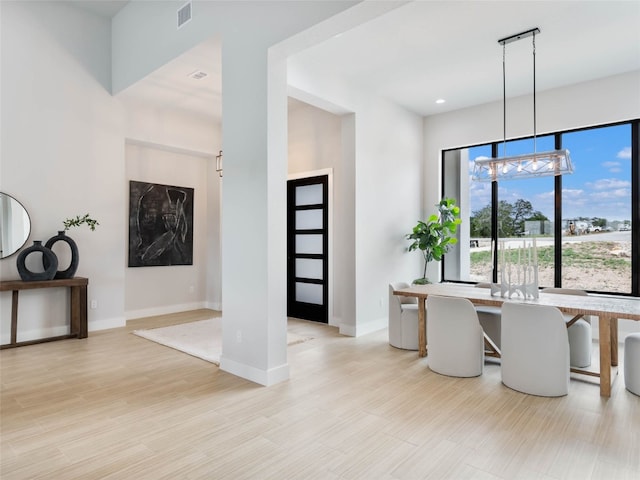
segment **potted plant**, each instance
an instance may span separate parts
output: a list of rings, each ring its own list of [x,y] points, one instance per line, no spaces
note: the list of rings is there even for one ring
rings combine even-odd
[[[96,226],[100,223],[94,219],[90,218],[89,214],[85,214],[85,215],[81,217],[78,215],[74,218],[68,218],[63,221],[63,224],[65,228],[65,231],[70,229],[72,227],[78,227],[85,223],[89,227],[91,231],[95,231]]]
[[[413,241],[407,251],[413,251],[418,249],[422,252],[424,259],[424,268],[422,277],[414,280],[414,284],[424,285],[430,283],[426,276],[427,265],[431,261],[440,261],[445,253],[449,250],[450,246],[458,242],[455,236],[458,226],[461,222],[460,217],[460,211],[459,207],[455,205],[455,200],[448,198],[443,198],[436,206],[438,209],[438,214],[434,214],[429,217],[426,222],[418,221],[417,225],[413,228],[412,233],[406,235],[406,238]]]

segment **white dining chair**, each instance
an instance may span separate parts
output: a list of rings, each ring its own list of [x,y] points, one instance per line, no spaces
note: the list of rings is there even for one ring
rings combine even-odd
[[[457,377],[472,377],[481,375],[483,371],[484,359],[484,336],[473,304],[468,299],[430,295],[427,298],[427,310],[429,314],[427,329],[428,367],[435,372],[445,375]]]
[[[410,284],[403,282],[389,284],[388,312],[388,326],[389,344],[394,347],[409,350],[418,350],[418,307],[417,298],[394,295],[394,292],[399,289],[408,288]]]
[[[572,367],[584,368],[591,365],[592,357],[592,334],[591,317],[586,315],[579,319],[568,328],[568,334],[570,350],[570,363]],[[540,292],[548,293],[587,296],[587,292],[579,289],[559,288],[544,288]],[[564,314],[565,322],[568,322],[573,319],[574,315]]]
[[[501,367],[502,381],[505,386],[524,393],[547,397],[562,396],[568,394],[570,378],[570,358],[568,336],[565,320],[560,310],[554,307],[512,302],[508,301],[502,304],[501,333]]]
[[[640,332],[628,334],[624,342],[624,376],[625,386],[628,391],[640,397]]]

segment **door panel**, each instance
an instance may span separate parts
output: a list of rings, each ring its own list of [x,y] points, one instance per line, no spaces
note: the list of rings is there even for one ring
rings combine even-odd
[[[296,252],[294,253],[301,254],[314,254],[323,255],[323,242],[324,240],[323,235],[319,235],[311,234],[307,235],[301,234],[297,234],[295,244]]]
[[[322,296],[323,290],[322,285],[318,284],[314,284],[297,282],[296,285],[296,302],[303,302],[322,306],[323,300]]]
[[[322,204],[324,196],[323,193],[323,184],[310,184],[308,185],[298,185],[296,188],[296,205],[301,206],[318,204]],[[297,182],[309,180],[309,178],[306,179],[292,180],[292,182]],[[321,177],[312,177],[316,179]]]
[[[288,251],[288,316],[321,322],[328,324],[328,177],[325,175],[288,181],[287,225]]]
[[[296,229],[322,229],[323,225],[322,210],[303,210],[299,211],[296,211]]]
[[[299,258],[295,260],[296,275],[299,277],[324,279],[323,272],[324,262],[319,259],[307,259]]]

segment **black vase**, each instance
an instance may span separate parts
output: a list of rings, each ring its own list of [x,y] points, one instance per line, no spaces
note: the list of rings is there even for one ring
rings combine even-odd
[[[69,266],[66,270],[56,271],[54,278],[57,279],[66,279],[73,278],[77,270],[79,263],[79,254],[77,245],[74,240],[66,235],[65,231],[58,231],[58,235],[52,237],[46,242],[45,247],[51,249],[54,244],[59,241],[66,242],[70,248],[71,254],[71,261]],[[43,254],[43,265],[45,269],[49,269],[48,260]]]
[[[19,275],[23,281],[35,281],[50,280],[54,278],[57,270],[58,262],[57,256],[55,254],[52,250],[42,245],[42,241],[33,241],[33,245],[23,250],[19,255],[17,259],[17,267]],[[25,262],[28,255],[35,252],[41,252],[42,254],[43,266],[45,267],[45,271],[41,272],[32,272],[26,267]]]

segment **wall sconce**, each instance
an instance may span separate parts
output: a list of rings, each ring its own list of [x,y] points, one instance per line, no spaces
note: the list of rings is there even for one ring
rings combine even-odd
[[[535,28],[497,41],[503,46],[503,157],[475,160],[472,178],[475,181],[492,181],[560,175],[567,173],[574,173],[569,151],[565,149],[536,153],[536,78],[535,43],[535,36],[540,33],[540,28]],[[530,154],[511,156],[506,156],[506,66],[505,62],[506,52],[506,44],[525,38],[532,36],[533,54],[533,101],[534,151]]]
[[[216,172],[220,173],[219,174],[219,178],[223,176],[223,171],[222,160],[223,162],[222,150],[220,150],[218,155],[214,158],[216,158]]]

